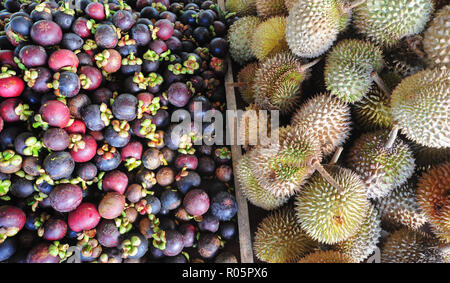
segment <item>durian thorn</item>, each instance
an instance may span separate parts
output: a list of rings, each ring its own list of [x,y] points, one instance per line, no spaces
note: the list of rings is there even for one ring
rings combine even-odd
[[[389,97],[393,94],[392,93],[389,87],[387,87],[387,86],[382,79],[375,70],[371,72],[370,76],[371,78],[385,94]]]
[[[406,41],[410,49],[421,59],[425,58],[425,54],[420,47],[421,43],[422,45],[423,38],[419,35],[413,35],[415,36],[411,36],[407,37]]]
[[[397,136],[399,129],[400,128],[396,125],[395,124],[391,131],[389,135],[388,141],[386,142],[385,147],[387,149],[391,148],[393,145]]]
[[[323,58],[321,57],[318,58],[308,63],[304,64],[300,66],[299,71],[302,73],[306,71],[308,69],[309,69],[318,63]]]
[[[339,158],[343,150],[343,147],[341,146],[337,148],[332,158],[328,164],[331,165],[335,165]]]
[[[326,170],[320,163],[319,160],[315,159],[313,159],[311,164],[314,169],[319,172],[324,179],[328,182],[336,189],[337,189],[340,194],[343,194],[345,191],[345,189],[337,183],[337,182]]]
[[[352,3],[350,3],[348,7],[350,10],[355,8],[365,3],[367,1],[365,0],[357,0],[353,1]]]
[[[247,86],[247,82],[235,82],[233,83],[226,83],[226,86],[237,87],[243,87]]]

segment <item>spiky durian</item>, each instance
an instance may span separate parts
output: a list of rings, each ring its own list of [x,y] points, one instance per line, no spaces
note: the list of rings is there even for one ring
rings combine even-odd
[[[338,251],[335,251],[331,250],[325,251],[319,250],[304,257],[299,260],[298,263],[353,263],[354,261],[348,256]]]
[[[437,12],[430,24],[430,25],[424,33],[423,46],[428,58],[432,63],[434,65],[441,65],[450,68],[450,31],[449,33],[450,25],[450,3]]]
[[[284,4],[284,0],[256,0],[256,5],[257,15],[264,18],[268,18],[274,16],[284,15],[287,11],[287,10]]]
[[[253,62],[248,64],[243,68],[240,70],[237,76],[237,80],[239,85],[239,91],[244,101],[249,104],[253,103],[255,94],[254,91],[254,83],[256,71],[258,67],[258,63],[257,62]]]
[[[441,247],[438,241],[433,238],[427,237],[417,232],[412,231],[405,228],[396,231],[388,237],[381,251],[381,262],[386,263],[440,263],[448,261],[448,248]]]
[[[417,200],[421,209],[423,210],[433,229],[433,232],[443,241],[450,243],[450,165],[450,161],[433,167],[425,172],[420,178],[418,182],[417,193]]]
[[[272,210],[277,208],[283,205],[288,199],[288,198],[277,197],[259,185],[257,180],[251,171],[247,156],[245,154],[237,165],[236,175],[239,181],[243,195],[246,197],[248,201],[254,205],[267,210]]]
[[[434,165],[445,162],[450,161],[450,147],[438,148],[432,148],[423,146],[413,142],[411,142],[411,148],[413,151],[417,166],[426,167],[430,165]]]
[[[273,194],[280,197],[286,197],[294,194],[301,189],[301,186],[311,175],[315,170],[311,164],[313,160],[321,161],[321,152],[318,142],[310,136],[308,132],[297,129],[291,128],[288,132],[280,130],[282,137],[279,144],[273,143],[266,146],[257,146],[249,153],[249,163],[253,174],[257,179],[259,184]]]
[[[255,102],[261,109],[270,110],[279,110],[283,114],[290,113],[298,104],[301,97],[300,88],[302,82],[309,77],[309,64],[301,65],[299,60],[293,55],[287,52],[283,52],[271,57],[260,63],[259,67],[256,72],[254,84]]]
[[[394,188],[406,182],[408,178],[412,176],[415,166],[414,160],[412,152],[405,143],[395,136],[393,138],[387,131],[378,131],[370,133],[366,133],[360,136],[354,143],[349,152],[347,162],[348,166],[362,177],[367,187],[368,193],[368,197],[374,199],[386,196]]]
[[[427,221],[425,215],[419,206],[416,200],[416,191],[413,183],[411,181],[394,189],[386,196],[377,200],[376,203],[376,207],[379,211],[383,222],[390,226],[398,227],[399,226],[405,226],[413,230],[419,230]]]
[[[353,113],[357,121],[357,125],[368,130],[375,130],[392,128],[393,124],[390,116],[389,109],[390,100],[388,95],[376,85],[363,97],[361,101],[355,102],[353,105]],[[397,73],[391,72],[380,73],[380,75],[388,87],[393,88],[401,81],[401,77]]]
[[[259,61],[260,60],[269,57],[281,52],[290,50],[289,49],[286,42],[285,35],[286,17],[280,16],[270,18],[259,24],[256,30],[252,31],[253,34],[251,48],[253,53]]]
[[[380,217],[377,211],[374,206],[370,204],[369,209],[365,218],[355,235],[344,241],[337,244],[335,249],[346,255],[354,261],[356,262],[360,262],[364,260],[376,250],[377,246],[380,236],[381,232]]]
[[[265,140],[261,140],[264,138],[270,138],[271,129],[270,124],[270,116],[268,112],[263,112],[268,114],[260,116],[260,109],[256,106],[257,105],[253,103],[246,107],[242,114],[239,118],[238,125],[238,138],[241,145],[243,145],[244,149],[247,150],[256,145],[260,144],[264,144]],[[266,137],[265,135],[269,135]]]
[[[275,263],[296,262],[297,260],[317,247],[317,243],[309,238],[301,229],[295,218],[295,213],[291,207],[286,207],[273,212],[268,216],[263,219],[259,225],[255,234],[253,247],[257,258],[262,261]]]
[[[376,43],[382,45],[391,46],[397,43],[401,38],[420,33],[429,19],[433,11],[433,5],[432,0],[369,0],[354,9],[354,13],[353,22],[356,29],[367,38]]]
[[[233,23],[230,27],[228,31],[228,35],[229,49],[230,54],[235,61],[242,65],[247,62],[251,60],[255,57],[253,53],[249,47],[251,44],[251,37],[248,36],[248,31],[257,29],[256,28],[262,21],[261,19],[255,16],[247,16],[239,19]]]
[[[441,147],[450,147],[450,70],[446,69],[436,69],[426,70],[406,78],[396,87],[391,96],[390,111],[392,119],[400,128],[402,133],[412,140],[424,146],[440,148]]]
[[[326,58],[326,63],[324,72],[326,88],[334,95],[346,102],[353,103],[360,100],[368,93],[372,86],[373,82],[371,75],[373,71],[377,72],[380,71],[384,63],[381,49],[377,46],[371,43],[355,39],[341,40],[331,51]]]
[[[328,165],[324,166],[331,176],[345,189],[341,193],[319,174],[315,173],[307,184],[302,189],[296,197],[296,211],[297,219],[304,231],[312,238],[326,244],[334,244],[347,239],[354,235],[358,230],[363,222],[369,206],[365,184],[358,175],[349,169]]]
[[[345,103],[335,97],[328,94],[319,94],[305,103],[301,107],[293,116],[291,120],[292,127],[300,127],[310,131],[311,135],[320,142],[321,150],[324,155],[328,155],[334,152],[337,147],[343,144],[348,137],[351,129],[350,107]]]
[[[229,0],[225,1],[225,6],[227,10],[227,11],[235,13],[239,16],[256,15],[256,1],[254,0]]]
[[[339,32],[343,31],[346,27],[350,18],[351,6],[347,5],[345,1],[337,0],[300,0],[295,2],[289,11],[289,15],[287,19],[286,32],[286,39],[289,46],[293,53],[301,57],[312,58],[320,56],[328,50],[336,39]]]

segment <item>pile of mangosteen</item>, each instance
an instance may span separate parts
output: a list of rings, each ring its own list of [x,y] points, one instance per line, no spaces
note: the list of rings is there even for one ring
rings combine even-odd
[[[203,117],[208,110],[225,111],[224,77],[227,65],[225,59],[227,53],[226,32],[235,17],[225,13],[212,1],[190,0],[135,0],[79,1],[79,6],[72,8],[64,1],[29,1],[5,0],[0,7],[0,150],[0,262],[54,263],[68,261],[103,262],[236,262],[236,256],[227,249],[227,242],[236,240],[235,217],[237,210],[232,181],[231,153],[227,146],[195,142],[215,135],[214,123],[206,124],[200,129],[193,126],[187,131],[174,134],[177,124],[171,118],[175,110],[186,109],[180,119]],[[200,103],[202,110],[194,109],[194,103]]]

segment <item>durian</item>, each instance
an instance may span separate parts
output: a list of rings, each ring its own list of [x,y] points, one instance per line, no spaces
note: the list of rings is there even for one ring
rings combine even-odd
[[[355,262],[360,262],[364,260],[372,254],[376,250],[377,246],[380,236],[381,232],[380,217],[377,211],[374,206],[370,204],[369,209],[365,218],[355,235],[344,241],[337,244],[335,248],[337,250],[350,258]]]
[[[446,162],[435,166],[423,173],[418,182],[417,195],[417,200],[421,209],[423,210],[433,229],[433,232],[444,242],[450,243],[450,166],[450,162]]]
[[[410,181],[394,189],[386,196],[377,200],[376,203],[376,207],[380,213],[383,223],[385,223],[389,226],[398,227],[404,226],[412,230],[419,230],[427,221],[425,215],[419,206],[416,200],[416,190],[413,182]]]
[[[442,247],[437,240],[425,236],[417,232],[412,231],[405,228],[396,231],[388,237],[381,251],[381,262],[386,263],[441,263],[447,261],[449,255],[448,248]]]
[[[284,4],[284,0],[256,0],[256,5],[257,15],[264,18],[268,18],[270,17],[284,15],[287,11],[287,10]]]
[[[321,159],[319,144],[306,133],[299,132],[295,142],[291,142],[290,135],[290,131],[283,142],[284,145],[288,141],[289,146],[277,144],[271,144],[268,146],[257,146],[249,153],[249,164],[253,174],[257,179],[259,184],[271,193],[278,197],[288,197],[294,194],[301,189],[301,185],[311,176],[315,169],[310,164],[312,159]]]
[[[256,231],[253,245],[255,254],[258,259],[265,262],[278,263],[294,262],[298,261],[301,257],[310,252],[317,247],[317,243],[307,237],[305,233],[301,230],[300,226],[296,221],[294,211],[289,207],[285,207],[273,212],[262,220]]]
[[[277,197],[259,185],[257,180],[254,176],[250,169],[247,155],[243,155],[241,159],[238,164],[236,171],[236,175],[241,186],[242,193],[246,197],[248,201],[254,205],[267,210],[272,210],[277,208],[283,205],[289,198],[283,198]]]
[[[227,10],[228,11],[234,13],[239,16],[256,15],[256,1],[254,0],[229,0],[225,1],[225,6]]]
[[[426,167],[430,165],[434,165],[445,162],[450,161],[450,147],[436,148],[426,147],[413,142],[411,142],[411,148],[413,151],[417,166]]]
[[[297,262],[300,263],[353,263],[354,261],[348,256],[338,251],[329,250],[327,251],[323,251],[319,250],[304,257]]]
[[[433,5],[432,0],[368,0],[354,9],[353,23],[357,31],[372,41],[380,45],[391,46],[395,45],[402,38],[408,36],[418,34],[423,30],[425,25],[428,21],[433,11]]]
[[[432,62],[433,65],[440,65],[445,67],[450,68],[450,3],[436,13],[429,26],[424,33],[423,44],[424,50],[427,55],[428,59]]]
[[[337,0],[299,0],[293,4],[289,11],[289,15],[287,19],[286,30],[286,40],[292,52],[298,56],[308,58],[314,58],[319,56],[326,52],[337,38],[338,33],[345,29],[348,24],[352,7],[361,4],[361,0],[349,5],[347,1]]]
[[[393,127],[393,123],[389,113],[390,97],[377,85],[375,85],[366,96],[365,96],[359,101],[353,104],[353,113],[358,126],[366,130],[372,130],[389,129]],[[396,73],[392,72],[386,72],[379,74],[389,88],[392,89],[400,82],[402,77]]]
[[[350,107],[345,103],[335,97],[328,94],[319,94],[302,105],[301,108],[296,111],[291,120],[291,125],[294,127],[299,127],[309,131],[312,136],[319,141],[323,155],[328,155],[334,152],[337,147],[343,144],[350,134],[351,126]]]
[[[249,47],[251,44],[251,37],[248,36],[248,32],[255,29],[262,21],[261,19],[255,16],[246,16],[239,19],[232,24],[229,29],[228,33],[229,51],[232,58],[238,63],[242,65],[251,60],[255,58],[254,54]]]
[[[256,71],[258,67],[258,63],[257,62],[248,63],[245,67],[240,70],[237,76],[237,79],[239,87],[239,91],[244,101],[249,104],[253,103],[255,94],[254,91],[254,83]]]
[[[315,173],[308,182],[296,196],[295,206],[297,219],[304,231],[313,239],[326,244],[334,244],[346,240],[355,235],[363,222],[368,210],[369,206],[365,184],[358,175],[351,170],[333,165],[323,166],[329,173],[344,189],[344,191],[340,191],[333,186],[319,174]]]
[[[392,48],[387,51],[385,60],[387,69],[399,75],[403,78],[417,73],[424,70],[426,67],[426,63],[424,59],[425,54],[421,50],[419,47],[422,43],[420,36],[414,36],[406,39],[402,39],[396,46]]]
[[[362,177],[367,187],[368,197],[372,199],[380,198],[385,196],[394,188],[406,182],[408,178],[412,176],[415,166],[413,154],[407,145],[397,137],[396,129],[390,132],[382,131],[378,131],[370,133],[365,133],[356,140],[350,150],[347,161],[348,166]]]
[[[301,83],[309,77],[309,68],[317,62],[316,60],[303,66],[295,56],[287,52],[282,52],[261,62],[255,76],[254,86],[255,102],[259,108],[266,110],[280,110],[281,114],[287,114],[293,111],[298,104],[301,97]]]
[[[253,53],[258,60],[262,60],[267,57],[270,57],[278,53],[289,50],[286,42],[285,35],[286,17],[280,16],[276,16],[268,19],[261,23],[257,26],[256,30],[253,31],[251,48]]]
[[[290,10],[297,1],[298,0],[284,0],[284,3],[287,10],[289,12]]]
[[[268,112],[263,112],[261,116],[260,109],[256,106],[257,105],[253,103],[246,107],[239,118],[238,127],[238,133],[239,144],[241,144],[246,151],[256,145],[263,144],[267,141],[261,139],[270,138],[271,130],[270,120],[270,116]],[[268,136],[263,136],[263,134],[267,134]]]
[[[402,133],[412,140],[424,146],[440,148],[443,147],[450,147],[450,70],[446,69],[436,69],[426,70],[405,78],[394,90],[391,97],[390,110],[391,116],[393,120],[400,128]]]
[[[326,88],[334,95],[346,102],[353,103],[359,101],[368,93],[372,86],[373,82],[376,78],[378,70],[380,71],[384,63],[381,49],[374,44],[360,40],[352,39],[340,41],[330,52],[326,59],[325,71],[324,72]]]

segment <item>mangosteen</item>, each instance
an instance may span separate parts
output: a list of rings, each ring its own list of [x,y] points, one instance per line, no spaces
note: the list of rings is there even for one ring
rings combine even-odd
[[[100,171],[111,171],[117,168],[120,164],[121,160],[121,156],[119,151],[114,147],[107,146],[109,145],[105,143],[102,147],[97,150],[97,154],[94,158],[94,161],[97,167]]]
[[[230,220],[236,215],[238,207],[234,196],[233,196],[229,193],[225,191],[216,194],[212,199],[211,206],[211,210],[212,214],[216,216],[221,221],[228,221]]]
[[[223,239],[229,241],[227,240],[231,240],[236,237],[237,229],[235,223],[231,222],[222,222],[220,225],[219,230],[219,234],[221,237]]]
[[[148,249],[148,242],[146,238],[140,233],[136,232],[131,232],[133,233],[128,233],[122,236],[122,241],[120,246],[122,251],[123,257],[127,258],[128,259],[138,259],[144,256]]]
[[[62,30],[60,26],[54,22],[50,20],[40,20],[35,22],[31,28],[30,35],[33,41],[40,45],[45,47],[59,44],[62,39]]]
[[[113,103],[112,106],[112,112],[113,114],[117,119],[131,121],[135,119],[136,117],[136,113],[138,101],[136,97],[130,94],[124,93],[126,94],[121,94],[117,97],[115,98]]]
[[[121,194],[117,192],[108,192],[102,199],[99,204],[98,207],[98,211],[101,217],[105,219],[113,219],[119,217],[122,213],[125,207],[125,197]]]
[[[169,210],[173,210],[177,208],[181,205],[181,199],[180,194],[175,190],[167,189],[166,188],[160,196],[161,206],[164,208]]]
[[[237,259],[232,253],[227,251],[222,251],[224,252],[219,253],[216,258],[215,257],[214,263],[238,263]]]
[[[94,179],[97,175],[98,170],[96,166],[93,163],[89,162],[87,163],[80,164],[77,166],[76,173],[77,175],[85,181],[90,181]]]
[[[214,233],[218,231],[219,227],[219,219],[213,215],[211,214],[207,214],[203,215],[201,220],[198,224],[200,231],[208,231]]]
[[[214,257],[218,250],[221,246],[221,242],[217,235],[212,233],[203,233],[205,234],[201,234],[198,243],[198,245],[197,250],[201,257],[208,259]]]
[[[27,256],[27,263],[59,263],[61,258],[57,255],[53,255],[50,251],[50,243],[42,243],[33,247],[29,252]]]
[[[135,23],[135,19],[130,11],[124,10],[118,10],[120,11],[116,11],[112,17],[112,21],[114,25],[122,31],[126,32],[127,31],[131,29]]]
[[[0,262],[3,262],[7,260],[13,256],[16,252],[17,250],[17,239],[15,238],[8,238],[1,243],[0,244]]]
[[[59,212],[69,212],[76,209],[80,204],[82,200],[82,192],[81,188],[77,185],[69,184],[62,184],[56,186],[50,193],[49,197],[50,203],[53,208],[54,209]]]
[[[116,31],[112,25],[106,24],[101,24],[96,28],[95,35],[95,41],[98,46],[105,49],[112,48],[116,47],[116,46],[118,42],[118,36]]]
[[[164,234],[165,247],[163,250],[163,254],[167,256],[175,256],[179,254],[180,254],[184,247],[183,237],[182,234],[175,230],[166,230]]]
[[[201,182],[201,178],[199,174],[197,172],[193,171],[184,171],[184,173],[181,173],[178,178],[177,176],[176,186],[179,191],[183,194],[186,194],[191,188],[199,186]]]
[[[13,196],[20,198],[26,198],[28,197],[35,192],[32,182],[26,179],[22,178],[14,178],[12,182],[11,183],[10,191]]]
[[[45,222],[44,227],[44,231],[43,238],[49,241],[58,241],[62,239],[66,235],[67,229],[67,225],[65,221],[61,219],[54,218],[50,218]]]
[[[75,163],[73,159],[69,153],[64,151],[58,152],[52,152],[46,156],[43,163],[43,167],[47,174],[54,180],[58,180],[70,177],[75,167]]]
[[[100,244],[105,247],[118,247],[120,243],[120,235],[119,230],[115,224],[116,223],[112,220],[102,220],[96,229],[96,237]]]

